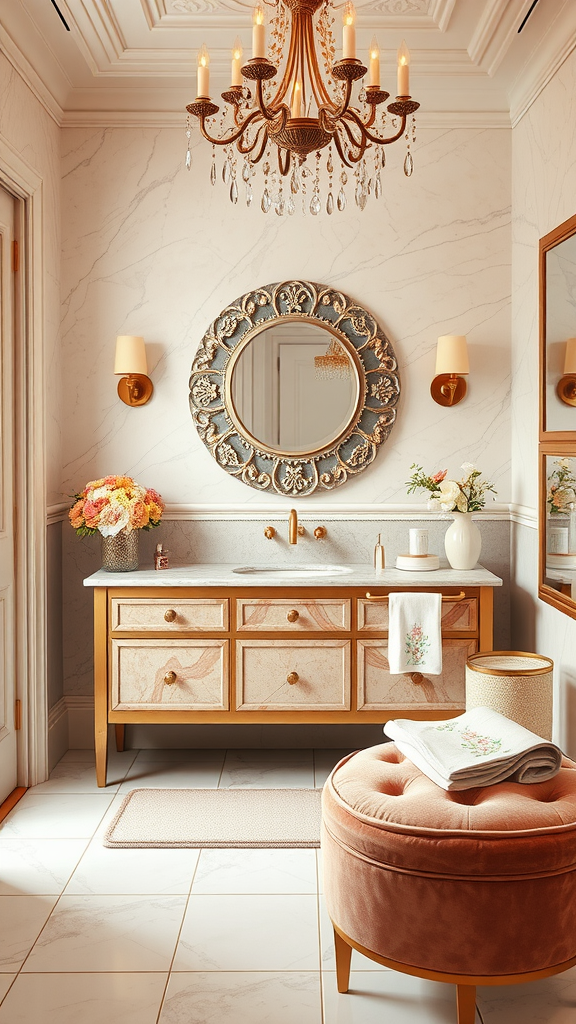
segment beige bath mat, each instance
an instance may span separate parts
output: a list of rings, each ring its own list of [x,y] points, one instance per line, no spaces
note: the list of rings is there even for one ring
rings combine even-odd
[[[199,848],[310,848],[320,847],[321,790],[307,789],[135,789],[128,794],[104,836],[104,845],[108,847]]]

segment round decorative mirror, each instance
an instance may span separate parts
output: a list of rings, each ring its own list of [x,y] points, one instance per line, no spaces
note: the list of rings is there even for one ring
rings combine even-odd
[[[395,420],[400,387],[394,350],[372,316],[342,293],[310,282],[290,281],[265,286],[245,295],[229,306],[213,322],[203,338],[193,363],[190,381],[190,402],[193,419],[204,443],[221,467],[254,488],[299,497],[313,493],[318,487],[331,489],[367,468],[389,434]]]

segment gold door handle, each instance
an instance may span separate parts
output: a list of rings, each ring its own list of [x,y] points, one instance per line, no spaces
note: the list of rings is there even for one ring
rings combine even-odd
[[[292,685],[298,682],[299,678],[299,674],[296,672],[290,672],[287,676],[287,682],[291,685]]]
[[[299,618],[299,614],[298,610],[294,609],[291,609],[287,614],[287,620],[292,623],[296,622]]]
[[[417,685],[422,683],[424,679],[423,673],[417,672],[412,672],[410,675],[412,682]]]
[[[177,617],[177,612],[173,609],[169,609],[165,611],[164,616],[165,621],[170,622],[174,622]]]
[[[174,671],[170,671],[165,674],[164,679],[164,683],[167,685],[173,685],[177,680],[177,676]]]

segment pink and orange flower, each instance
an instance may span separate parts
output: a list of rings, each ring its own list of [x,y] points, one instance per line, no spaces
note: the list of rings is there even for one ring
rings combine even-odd
[[[104,536],[115,536],[122,531],[127,534],[137,529],[150,529],[159,525],[165,505],[158,492],[152,488],[148,489],[138,484],[131,478],[125,475],[117,476],[110,475],[88,483],[82,492],[75,495],[74,503],[68,514],[71,525],[79,535],[84,536],[99,532]]]

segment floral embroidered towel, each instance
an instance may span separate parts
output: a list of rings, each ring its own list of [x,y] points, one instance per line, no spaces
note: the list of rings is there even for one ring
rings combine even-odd
[[[385,734],[394,740],[400,751],[441,788],[449,791],[488,786],[506,780],[524,784],[546,781],[557,774],[561,766],[562,752],[556,745],[540,737],[490,708],[478,707],[447,721],[390,720],[384,727]]]
[[[434,593],[405,592],[389,594],[388,658],[391,674],[397,674],[411,672],[415,670],[432,675],[439,675],[442,670],[441,615],[441,595]]]

